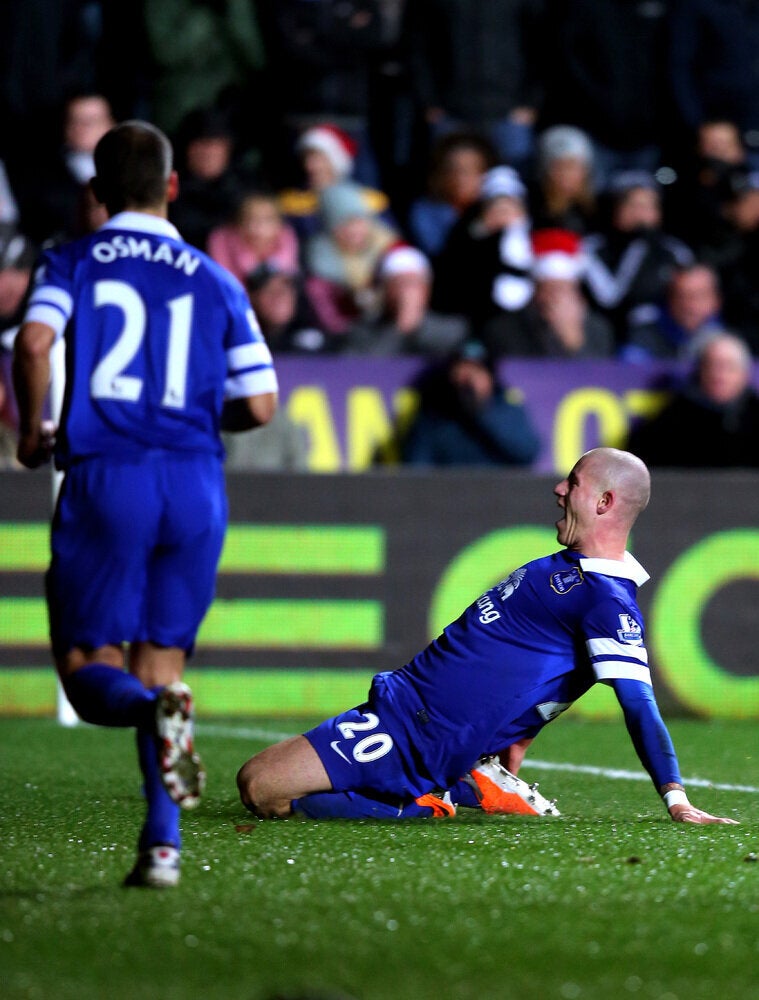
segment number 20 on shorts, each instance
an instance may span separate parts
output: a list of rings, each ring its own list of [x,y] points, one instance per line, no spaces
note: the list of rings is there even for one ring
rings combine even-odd
[[[353,758],[357,763],[368,763],[379,759],[389,753],[393,746],[393,741],[389,733],[371,732],[379,725],[379,718],[371,712],[363,713],[364,721],[349,721],[338,723],[337,727],[345,740],[356,740],[356,734],[369,731],[370,735],[364,736],[349,748]]]

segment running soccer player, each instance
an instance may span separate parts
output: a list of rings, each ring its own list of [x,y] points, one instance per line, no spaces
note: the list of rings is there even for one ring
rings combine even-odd
[[[43,429],[43,410],[50,374],[50,351],[57,338],[65,341],[66,381],[62,413],[54,444],[55,465],[65,473],[54,516],[46,588],[53,655],[67,696],[82,720],[106,726],[135,727],[147,805],[135,866],[125,884],[170,887],[179,881],[179,809],[196,805],[206,777],[193,746],[193,696],[180,677],[211,599],[228,516],[219,429],[242,430],[268,422],[276,408],[277,382],[270,355],[242,287],[217,264],[183,241],[167,219],[167,207],[178,191],[169,140],[149,123],[129,120],[110,130],[97,144],[92,189],[110,219],[92,235],[44,252],[15,350],[14,377],[20,416],[19,461],[32,469],[48,459],[53,444]]]
[[[404,817],[453,815],[457,804],[479,805],[489,812],[513,812],[510,801],[520,780],[501,766],[496,756],[505,750],[510,768],[517,769],[528,743],[597,681],[610,684],[619,700],[633,745],[674,821],[698,823],[734,823],[732,819],[714,817],[690,804],[682,783],[676,754],[654,697],[636,589],[649,577],[625,549],[630,529],[650,498],[649,470],[636,456],[611,448],[598,448],[585,454],[554,490],[562,515],[556,527],[563,550],[525,565],[480,597],[430,645],[400,669],[375,675],[367,702],[325,722],[310,731],[270,747],[248,760],[237,774],[242,803],[261,817],[284,817],[295,811],[311,817]]]

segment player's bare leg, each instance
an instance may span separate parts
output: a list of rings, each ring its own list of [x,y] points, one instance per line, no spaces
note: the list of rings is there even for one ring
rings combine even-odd
[[[56,664],[59,675],[63,682],[76,671],[93,664],[102,664],[121,670],[124,666],[124,651],[119,645],[105,645],[91,650],[76,647],[57,659]]]
[[[237,781],[241,799],[246,808],[263,818],[286,817],[292,813],[291,801],[316,792],[326,792],[331,790],[332,786],[325,768],[313,747],[304,736],[299,735],[272,746],[251,758],[239,769]]]
[[[150,642],[136,642],[131,644],[129,651],[129,670],[142,681],[147,688],[163,686],[182,679],[186,660],[185,651],[175,647],[163,647]]]

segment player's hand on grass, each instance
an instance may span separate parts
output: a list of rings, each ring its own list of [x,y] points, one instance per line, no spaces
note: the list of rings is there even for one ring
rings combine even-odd
[[[722,817],[716,817],[690,804],[682,804],[678,803],[672,805],[669,809],[669,813],[672,820],[676,822],[703,824],[720,824],[737,825],[738,821],[730,818]]]
[[[48,462],[51,457],[55,442],[55,427],[50,421],[43,421],[39,428],[20,435],[17,450],[18,461],[27,468],[34,469]]]

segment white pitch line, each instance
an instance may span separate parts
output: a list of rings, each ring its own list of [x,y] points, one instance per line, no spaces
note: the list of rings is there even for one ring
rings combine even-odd
[[[196,731],[203,736],[215,736],[249,740],[270,740],[278,742],[299,734],[291,732],[280,732],[266,728],[246,727],[229,727],[205,723],[196,723]]]
[[[643,771],[632,771],[621,769],[605,768],[589,765],[580,765],[562,762],[552,762],[526,758],[524,766],[527,770],[531,769],[592,775],[617,780],[650,781],[648,774]],[[200,736],[215,736],[246,740],[269,740],[278,742],[297,734],[274,731],[263,727],[227,727],[210,724],[198,724],[197,729]],[[685,785],[691,787],[711,788],[715,790],[759,794],[759,787],[747,785],[716,782],[700,778],[693,777],[683,779]]]
[[[525,767],[542,770],[559,771],[586,774],[620,780],[650,781],[649,775],[643,771],[630,771],[622,769],[603,768],[589,765],[577,765],[568,763],[550,762],[525,758]],[[736,784],[715,782],[701,778],[692,777],[683,779],[684,784],[691,787],[711,788],[716,790],[742,792],[755,794],[759,793],[759,787]]]

